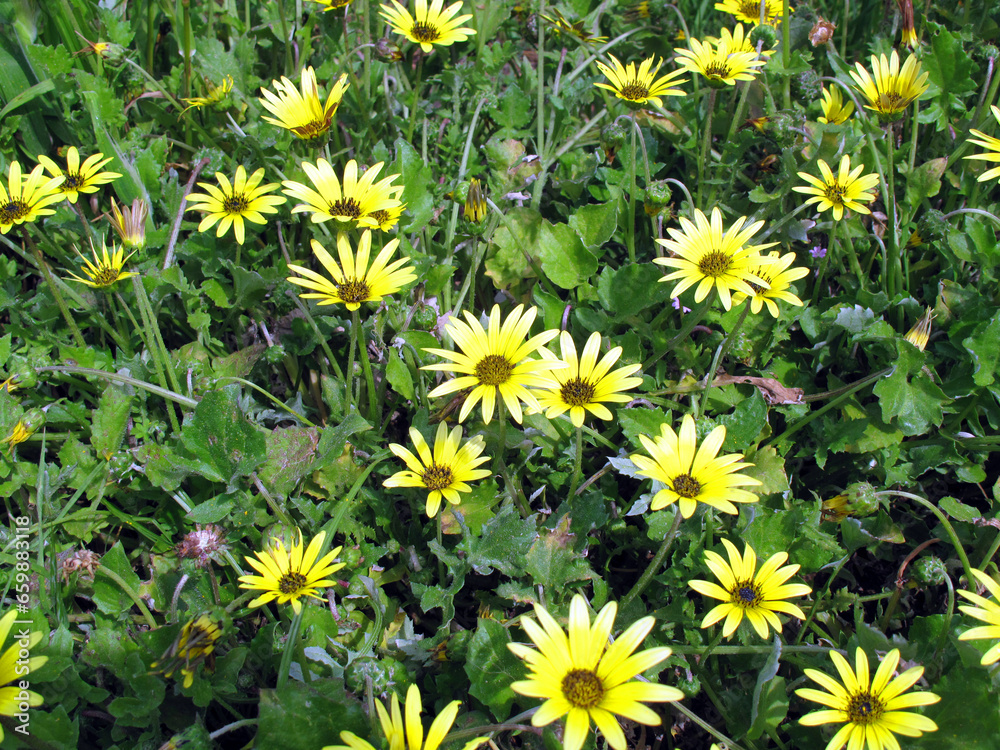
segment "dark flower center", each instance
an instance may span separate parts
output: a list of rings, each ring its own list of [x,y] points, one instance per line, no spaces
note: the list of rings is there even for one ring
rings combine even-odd
[[[593,671],[579,669],[568,672],[561,682],[561,690],[566,700],[573,706],[578,708],[589,709],[596,707],[602,700],[604,693],[603,683]]]
[[[642,102],[646,100],[649,96],[650,92],[648,87],[637,80],[633,80],[626,83],[620,90],[622,97],[628,100]]]
[[[714,60],[705,67],[705,73],[706,77],[723,80],[728,79],[733,74],[730,65],[725,60]]]
[[[698,262],[698,270],[705,276],[715,278],[720,277],[727,273],[732,265],[732,256],[716,249],[705,254]]]
[[[877,722],[885,711],[885,703],[879,698],[866,690],[851,695],[846,710],[849,722],[854,724],[867,725]]]
[[[307,579],[301,572],[288,572],[279,579],[278,586],[280,592],[287,595],[296,593],[307,585]]]
[[[380,209],[367,214],[380,226],[390,221],[390,215],[388,211],[384,209]]]
[[[699,481],[689,474],[683,474],[676,477],[672,480],[672,490],[682,497],[693,499],[697,497],[701,491],[702,486]]]
[[[731,597],[731,603],[743,609],[751,608],[757,606],[762,596],[759,587],[753,580],[749,581],[737,581],[730,591]]]
[[[832,184],[828,184],[825,189],[824,192],[826,199],[836,206],[844,206],[845,201],[844,196],[846,192],[846,187],[841,185],[836,180]]]
[[[756,2],[755,0],[742,0],[739,4],[738,10],[740,14],[752,19],[759,20],[760,16],[760,2]],[[770,8],[765,5],[765,19],[766,21],[770,14]]]
[[[371,291],[369,286],[365,281],[357,279],[345,279],[344,282],[335,285],[339,296],[345,303],[359,303],[365,301],[370,297]]]
[[[234,194],[226,197],[222,202],[222,208],[225,213],[232,215],[241,215],[248,210],[249,202],[244,194]]]
[[[426,469],[421,478],[426,488],[433,491],[439,491],[450,487],[454,480],[454,476],[451,467],[434,463]]]
[[[505,357],[495,354],[491,354],[482,358],[475,367],[475,376],[482,386],[499,386],[509,381],[515,366]]]
[[[752,282],[748,282],[750,286],[754,291],[755,295],[759,295],[770,290],[773,286],[773,277],[756,268],[753,272],[757,277],[765,281],[769,286],[768,288]]]
[[[80,173],[66,172],[64,181],[60,187],[60,189],[64,192],[72,191],[84,186],[86,181],[85,180]]]
[[[323,135],[329,131],[332,120],[332,111],[329,117],[318,118],[309,122],[309,123],[291,128],[292,132],[299,138],[307,140],[313,140]]]
[[[572,407],[582,407],[594,402],[595,387],[586,380],[579,378],[573,378],[561,386],[560,395],[564,403]]]
[[[345,198],[330,203],[328,211],[331,215],[339,219],[346,216],[349,220],[358,219],[361,215],[361,207],[357,200],[353,198]]]
[[[92,277],[95,284],[102,287],[110,286],[115,283],[119,278],[120,269],[110,266],[100,265],[96,267],[96,272]]]
[[[424,43],[433,43],[442,37],[436,26],[425,22],[415,22],[411,29],[412,36],[417,42]]]
[[[17,221],[25,219],[30,213],[30,207],[24,200],[10,200],[0,205],[0,224],[12,224]]]
[[[887,114],[895,113],[906,108],[910,102],[909,98],[902,96],[899,92],[892,91],[880,93],[876,106],[877,111]]]

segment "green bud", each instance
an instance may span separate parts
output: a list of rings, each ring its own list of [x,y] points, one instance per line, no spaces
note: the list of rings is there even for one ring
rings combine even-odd
[[[866,482],[859,482],[848,485],[846,492],[848,502],[851,514],[857,517],[864,517],[872,515],[879,509],[880,505],[875,488],[870,484]]]
[[[939,243],[944,241],[951,229],[951,225],[940,210],[930,209],[923,213],[918,223],[918,232],[923,242],[930,244]]]
[[[26,430],[33,433],[45,425],[46,419],[45,412],[38,408],[33,408],[24,413],[20,421]]]
[[[616,121],[604,127],[601,132],[600,139],[601,146],[604,151],[609,164],[613,163],[617,151],[625,142],[628,135],[628,128]]]
[[[910,568],[914,580],[921,584],[928,585],[939,585],[944,584],[947,577],[947,570],[943,561],[939,558],[935,556],[930,556],[919,559]]]
[[[756,49],[758,44],[763,40],[762,52],[776,48],[778,38],[777,31],[773,26],[767,25],[758,25],[751,32],[749,38],[751,45]]]
[[[644,209],[648,216],[655,216],[662,212],[670,203],[672,199],[672,191],[666,181],[656,181],[647,186],[644,202]]]

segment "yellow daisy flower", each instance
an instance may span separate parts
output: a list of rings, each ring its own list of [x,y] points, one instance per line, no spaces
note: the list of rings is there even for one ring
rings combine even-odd
[[[45,155],[39,155],[38,160],[53,178],[65,177],[58,187],[61,196],[75,204],[80,193],[96,193],[99,185],[107,184],[120,177],[120,173],[100,171],[103,166],[112,161],[113,157],[104,158],[102,153],[93,154],[81,164],[79,150],[75,147],[70,147],[66,154],[66,166],[65,171]]]
[[[769,627],[780,633],[783,625],[775,613],[780,612],[805,620],[805,615],[799,607],[782,600],[789,598],[808,595],[813,590],[804,584],[787,584],[787,580],[799,570],[800,566],[795,564],[782,567],[789,557],[786,552],[780,552],[769,558],[757,572],[757,557],[750,545],[746,545],[744,555],[727,539],[721,539],[729,555],[729,564],[720,555],[710,550],[705,551],[706,564],[722,585],[700,580],[691,580],[688,585],[703,595],[723,601],[705,616],[701,627],[706,628],[725,618],[723,635],[728,638],[733,634],[745,616],[762,639],[768,639]]]
[[[847,121],[853,113],[855,108],[854,102],[849,99],[845,100],[839,86],[832,86],[829,90],[824,86],[822,90],[822,107],[823,115],[818,118],[818,122],[832,124],[841,124]]]
[[[854,671],[841,653],[831,650],[830,655],[841,678],[843,685],[822,671],[806,669],[804,674],[829,692],[806,688],[796,689],[796,694],[807,700],[820,703],[830,708],[806,714],[798,722],[809,727],[835,722],[844,724],[826,746],[826,750],[839,750],[846,744],[853,750],[897,750],[900,746],[893,733],[917,738],[925,732],[936,731],[938,727],[932,720],[919,714],[901,710],[938,703],[940,697],[930,692],[904,694],[923,674],[923,666],[910,668],[890,681],[899,661],[899,649],[888,651],[869,684],[869,665],[864,650],[857,648]]]
[[[768,256],[775,261],[769,265],[764,265],[751,269],[753,274],[763,279],[768,286],[750,284],[754,291],[751,302],[751,312],[757,315],[765,304],[773,318],[779,318],[779,308],[774,300],[782,300],[797,306],[803,306],[802,300],[788,289],[791,283],[810,274],[807,268],[788,268],[796,259],[794,252],[779,257],[779,252],[773,251]],[[738,306],[748,296],[740,291],[733,295],[733,303]]]
[[[227,75],[222,80],[218,86],[205,79],[206,91],[206,95],[202,97],[185,98],[181,100],[187,105],[185,109],[181,111],[180,115],[184,114],[192,108],[199,108],[216,104],[222,101],[232,89],[234,84],[233,77]]]
[[[537,604],[533,608],[540,624],[527,617],[520,619],[521,625],[538,650],[517,643],[507,644],[510,650],[525,661],[530,672],[528,679],[513,682],[510,687],[519,694],[545,700],[532,717],[533,727],[545,726],[566,715],[563,750],[580,750],[590,730],[591,719],[597,725],[609,745],[616,750],[626,750],[627,742],[615,715],[643,724],[654,726],[661,724],[658,714],[643,703],[680,701],[685,695],[676,688],[632,679],[637,675],[660,663],[672,653],[666,646],[633,653],[652,629],[655,619],[651,616],[640,618],[609,646],[608,640],[615,620],[617,605],[613,602],[606,604],[598,614],[592,627],[586,601],[578,593],[571,601],[567,633],[543,607]]]
[[[915,55],[910,55],[900,70],[898,53],[894,49],[889,57],[872,55],[871,60],[874,79],[859,61],[856,65],[856,71],[849,71],[860,92],[868,99],[869,103],[866,108],[877,113],[881,123],[890,122],[900,118],[906,108],[927,90],[928,72],[920,73],[921,66]]]
[[[43,166],[39,163],[26,177],[22,177],[21,167],[18,161],[14,161],[9,164],[8,175],[9,193],[0,180],[0,233],[6,233],[15,225],[36,221],[40,216],[51,215],[56,211],[45,207],[64,199],[65,195],[58,190],[65,177],[64,175],[48,178],[43,175]]]
[[[717,88],[735,85],[736,81],[754,81],[757,70],[766,64],[766,59],[757,56],[756,50],[746,52],[732,46],[736,40],[731,37],[727,39],[721,39],[715,44],[708,40],[702,42],[693,38],[689,41],[689,49],[680,49],[676,50],[678,64],[684,69],[692,73],[699,73],[706,78],[710,86]]]
[[[798,176],[810,183],[810,186],[794,186],[793,191],[814,196],[807,200],[806,204],[817,204],[817,208],[820,212],[832,209],[835,220],[840,221],[844,214],[845,208],[864,214],[872,213],[863,203],[875,201],[876,196],[868,191],[877,186],[879,179],[877,174],[862,175],[865,166],[861,163],[852,172],[849,155],[844,154],[840,163],[838,174],[834,176],[833,172],[824,160],[818,159],[818,165],[822,175],[822,180],[804,172],[799,172]]]
[[[975,577],[988,591],[993,599],[987,599],[971,591],[959,590],[958,594],[973,603],[977,607],[959,606],[960,611],[976,619],[989,624],[972,628],[962,633],[958,639],[964,641],[982,639],[1000,639],[1000,606],[1000,585],[985,573],[977,569],[973,569],[972,573]],[[981,664],[987,666],[1000,660],[1000,640],[998,640],[986,652],[982,657]]]
[[[43,697],[35,691],[21,689],[20,682],[25,680],[28,674],[41,668],[49,659],[45,656],[36,656],[28,658],[26,663],[19,661],[21,652],[26,644],[29,653],[46,635],[41,631],[33,631],[28,634],[27,641],[16,640],[0,655],[0,715],[12,717],[23,712],[20,707],[25,702],[31,707],[41,706],[44,701]],[[12,609],[0,619],[0,647],[5,643],[18,617],[18,610]],[[0,724],[0,743],[4,738],[3,728]],[[22,697],[23,692],[27,694],[27,698]]]
[[[371,249],[371,230],[365,230],[360,238],[356,256],[353,251],[347,233],[339,232],[337,242],[340,265],[333,259],[322,245],[314,238],[311,242],[313,253],[331,276],[333,281],[305,267],[290,264],[287,268],[305,278],[287,277],[287,281],[316,291],[299,295],[305,299],[317,299],[320,306],[342,303],[351,311],[357,310],[363,302],[379,302],[386,296],[398,292],[402,287],[416,279],[416,274],[412,266],[405,266],[410,258],[401,258],[389,263],[391,257],[398,247],[399,239],[390,240],[369,265]]]
[[[660,435],[653,439],[639,434],[640,441],[652,457],[634,453],[629,457],[639,469],[638,474],[658,481],[665,485],[653,498],[650,509],[656,511],[678,502],[683,518],[690,518],[693,514],[699,501],[724,512],[734,514],[738,512],[733,503],[750,503],[759,501],[757,495],[738,487],[760,485],[761,481],[737,472],[754,464],[742,462],[743,454],[717,456],[726,436],[726,428],[720,425],[713,429],[698,447],[694,418],[690,415],[684,415],[679,434],[666,424],[662,425]]]
[[[724,43],[728,49],[734,52],[749,52],[757,55],[756,45],[751,42],[749,33],[745,35],[743,25],[738,22],[732,33],[728,28],[722,28],[719,39],[710,38],[706,41],[711,41],[713,44]],[[771,49],[762,49],[761,56],[767,59],[774,54],[775,50]]]
[[[391,693],[391,707],[387,708],[381,701],[375,701],[375,706],[383,733],[391,750],[436,750],[447,735],[456,718],[461,701],[457,700],[451,701],[433,720],[425,738],[423,726],[420,716],[422,712],[422,702],[419,690],[415,685],[410,685],[407,692],[405,707],[405,724],[396,693]],[[327,746],[322,750],[377,750],[371,744],[349,731],[341,731],[340,736],[345,745]],[[462,750],[473,750],[489,740],[485,736],[468,741]]]
[[[905,334],[904,339],[915,346],[921,351],[924,351],[929,341],[934,314],[931,308],[927,308],[925,313],[909,331]]]
[[[413,16],[398,0],[391,0],[392,5],[381,5],[380,14],[392,28],[394,32],[401,34],[411,41],[420,44],[423,53],[430,53],[434,45],[449,46],[456,42],[464,42],[469,36],[477,34],[474,29],[461,27],[461,24],[472,18],[471,14],[456,16],[462,9],[462,1],[456,2],[443,9],[443,0],[432,0],[429,8],[426,0],[415,0]]]
[[[99,255],[91,239],[91,247],[93,258],[93,263],[74,248],[77,254],[83,262],[83,272],[87,278],[83,278],[71,272],[67,280],[71,279],[85,284],[93,289],[102,289],[110,287],[119,281],[137,275],[137,272],[123,272],[124,264],[136,253],[134,249],[128,256],[124,255],[124,247],[117,247],[113,242],[110,255],[102,237],[102,251]]]
[[[725,0],[715,4],[714,9],[733,15],[737,21],[759,25],[761,21],[761,0]],[[764,0],[764,24],[774,26],[780,25],[782,18],[782,0]],[[789,6],[789,13],[794,12],[793,8]]]
[[[542,358],[566,362],[567,368],[546,373],[542,376],[548,383],[535,392],[539,405],[549,419],[554,419],[568,410],[574,427],[581,427],[588,411],[604,421],[614,418],[602,402],[626,403],[632,397],[621,392],[640,386],[642,377],[630,377],[641,369],[641,364],[628,365],[611,372],[612,368],[622,354],[622,347],[614,347],[598,361],[602,340],[599,332],[592,333],[585,345],[582,356],[578,356],[575,344],[570,333],[564,330],[560,335],[561,360],[545,348],[540,351]]]
[[[221,635],[220,625],[207,615],[203,614],[196,619],[191,620],[186,623],[169,649],[156,661],[151,664],[151,668],[169,679],[178,669],[184,678],[183,688],[191,688],[197,666],[212,657],[215,645]]]
[[[980,140],[971,137],[967,142],[986,148],[989,153],[975,154],[963,157],[968,160],[979,160],[994,163],[1000,162],[1000,139],[988,135],[976,129],[971,129],[970,133]],[[1000,177],[1000,166],[990,168],[978,177],[977,181],[981,182]],[[1000,108],[991,104],[991,111],[995,119],[1000,123]]]
[[[611,91],[628,105],[637,108],[647,104],[663,107],[661,96],[684,96],[683,90],[673,87],[688,80],[675,80],[683,74],[683,70],[675,70],[657,79],[656,75],[663,63],[662,59],[653,67],[656,57],[651,57],[643,61],[637,71],[635,62],[623,66],[615,56],[608,54],[612,64],[611,68],[600,61],[597,66],[611,83],[598,82],[594,85]]]
[[[277,206],[283,205],[287,200],[284,196],[266,195],[280,186],[276,183],[260,184],[264,175],[264,168],[257,169],[248,179],[244,167],[239,165],[232,183],[222,172],[215,172],[219,187],[208,183],[198,183],[208,194],[191,193],[188,197],[188,210],[199,210],[207,213],[198,226],[198,231],[206,231],[218,222],[217,237],[222,237],[232,224],[237,242],[242,245],[245,238],[244,221],[265,225],[267,221],[263,214],[277,214]]]
[[[488,332],[469,311],[464,312],[467,323],[453,317],[444,327],[460,351],[429,348],[423,350],[452,361],[426,366],[422,369],[459,373],[463,375],[442,384],[428,394],[432,398],[472,388],[460,411],[459,422],[463,421],[481,399],[483,406],[483,419],[487,424],[491,421],[498,396],[502,398],[513,419],[520,424],[522,420],[521,401],[537,412],[540,408],[529,387],[543,387],[546,382],[543,372],[564,367],[563,362],[528,358],[560,333],[556,330],[548,330],[525,341],[538,311],[534,306],[524,313],[524,305],[518,305],[501,324],[500,306],[495,304],[489,316]]]
[[[321,11],[326,12],[347,7],[353,0],[312,0],[322,6]]]
[[[338,178],[329,162],[320,158],[315,166],[307,162],[302,162],[301,166],[315,186],[315,190],[299,182],[283,181],[285,194],[305,202],[295,206],[291,213],[312,212],[312,222],[319,223],[334,219],[342,223],[353,222],[360,228],[380,228],[380,222],[372,216],[381,210],[390,211],[401,207],[400,186],[391,185],[400,175],[389,175],[378,182],[374,182],[384,165],[381,161],[358,175],[358,163],[352,159],[346,165],[342,182]]]
[[[449,433],[447,425],[443,422],[438,425],[435,437],[433,454],[419,431],[412,427],[408,431],[418,455],[414,454],[401,445],[393,443],[389,445],[390,450],[405,462],[410,470],[398,472],[383,482],[385,487],[422,487],[429,490],[426,503],[426,513],[428,517],[435,517],[441,505],[442,497],[454,506],[461,503],[460,493],[472,491],[467,482],[479,480],[492,474],[491,470],[475,468],[490,460],[490,456],[481,456],[486,444],[478,434],[462,445],[462,428],[458,425]]]
[[[111,204],[112,217],[105,216],[112,228],[120,238],[125,248],[136,250],[142,249],[145,245],[146,222],[148,214],[148,204],[143,200],[138,198],[134,199],[130,208],[119,208],[112,197]]]
[[[349,87],[346,74],[342,74],[328,94],[325,104],[321,101],[314,69],[310,66],[302,70],[300,86],[301,93],[287,77],[271,82],[277,93],[261,88],[260,104],[275,116],[273,117],[262,116],[262,120],[289,130],[300,139],[311,140],[321,137],[329,131],[344,94]]]
[[[325,532],[320,532],[303,552],[303,538],[300,530],[297,541],[288,551],[280,540],[267,550],[255,553],[257,560],[250,557],[244,559],[261,575],[245,575],[240,577],[240,588],[263,591],[261,595],[249,603],[250,608],[261,606],[275,599],[279,605],[290,604],[297,615],[301,610],[300,598],[306,596],[322,600],[316,590],[335,584],[328,576],[344,567],[345,563],[333,562],[343,547],[338,547],[320,558],[320,553],[325,545]]]
[[[769,284],[755,272],[760,266],[772,263],[772,259],[760,255],[760,251],[779,243],[774,242],[757,245],[745,245],[764,226],[761,220],[743,228],[748,217],[741,217],[727,230],[723,231],[722,213],[717,206],[711,213],[711,221],[699,210],[695,208],[695,224],[683,217],[679,218],[682,230],[668,228],[671,239],[656,241],[680,257],[656,258],[654,263],[678,269],[664,276],[661,281],[681,279],[670,295],[675,298],[697,283],[695,300],[700,303],[715,288],[724,307],[729,311],[732,303],[731,292],[742,292],[747,295],[756,295],[753,284],[766,289]]]
[[[553,9],[549,9],[548,14],[541,14],[542,18],[553,26],[553,29],[556,35],[565,33],[575,37],[585,44],[595,45],[602,44],[607,41],[607,37],[594,35],[584,29],[584,23],[582,20],[574,23],[565,18],[558,10]]]

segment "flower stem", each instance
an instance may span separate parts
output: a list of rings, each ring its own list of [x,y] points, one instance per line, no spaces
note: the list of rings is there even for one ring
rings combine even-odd
[[[23,234],[34,255],[37,266],[42,273],[57,305],[70,330],[76,344],[79,348],[85,348],[86,344],[76,323],[72,317],[47,264],[38,247],[26,229]]]
[[[889,294],[890,298],[903,292],[904,288],[902,248],[899,247],[896,228],[896,217],[897,211],[895,187],[895,147],[893,129],[891,123],[885,130],[887,153],[887,160],[886,175],[888,186],[886,197],[887,219],[887,251],[892,267],[888,274],[893,280],[892,288]]]
[[[102,564],[99,568],[99,572],[114,581],[122,590],[135,604],[139,608],[150,628],[155,629],[157,626],[156,622],[146,604],[134,589],[120,576],[114,571]]]
[[[355,352],[358,340],[357,323],[357,317],[355,313],[352,313],[352,321],[350,333],[350,338],[347,369],[346,374],[347,378],[346,381],[348,388],[348,398],[349,410],[356,410],[355,387],[356,378],[354,372],[355,356]]]
[[[790,77],[787,72],[790,66],[790,55],[791,51],[790,46],[790,4],[789,0],[782,0],[782,38],[781,49],[783,69],[785,71],[783,83],[783,108],[787,110],[791,108],[790,83]],[[845,28],[846,26],[846,15],[845,17]]]
[[[576,450],[569,492],[566,499],[571,503],[577,494],[577,489],[581,478],[583,439],[583,431],[582,426],[576,428]]]
[[[300,605],[299,609],[293,616],[286,641],[279,668],[276,687],[279,689],[287,683],[289,676],[292,659],[295,651],[298,645],[302,619],[304,609]],[[303,664],[303,670],[308,668]]]
[[[673,522],[656,554],[638,581],[620,602],[619,609],[623,610],[646,589],[660,569],[677,535],[683,516],[677,506]]]
[[[820,265],[814,285],[811,303],[812,307],[817,304],[822,288],[830,258],[833,254],[836,240],[836,233],[838,226],[837,220],[832,220],[830,231],[828,235],[828,244],[826,252],[820,262]]]
[[[152,312],[151,306],[140,277],[133,276],[132,281],[147,337],[148,350],[159,380],[164,390],[168,389],[167,372],[170,377],[170,387],[178,394],[181,390],[169,362],[169,357],[159,335],[158,327]],[[175,432],[180,432],[179,423],[172,407],[168,403],[167,410],[172,427]]]
[[[36,372],[59,372],[69,374],[77,374],[103,378],[110,381],[140,388],[192,409],[198,405],[198,401],[150,383],[116,373],[111,373],[96,369],[65,365],[36,367]]]
[[[353,310],[352,315],[352,332],[356,327],[358,331],[359,349],[358,355],[361,362],[368,393],[368,418],[376,424],[378,416],[378,405],[376,392],[366,340],[360,321],[358,310]]]
[[[712,129],[713,118],[717,92],[714,88],[709,90],[708,108],[700,157],[698,163],[698,206],[703,209],[702,199],[703,187],[705,183],[704,177],[711,151]]]
[[[735,325],[717,349],[706,378],[706,385],[698,405],[696,420],[703,416],[709,393],[713,383],[716,369],[731,347],[750,310],[752,298],[747,298],[742,311]]]
[[[424,55],[420,52],[418,56],[416,79],[413,85],[413,92],[411,100],[409,116],[409,122],[406,137],[406,142],[411,142],[415,128],[417,117],[419,97],[421,89],[422,79],[422,70],[424,62]]]
[[[635,201],[636,179],[636,131],[635,112],[632,116],[630,162],[630,181],[628,207],[628,216],[626,228],[626,241],[629,257],[629,262],[633,264],[636,262],[635,245]]]

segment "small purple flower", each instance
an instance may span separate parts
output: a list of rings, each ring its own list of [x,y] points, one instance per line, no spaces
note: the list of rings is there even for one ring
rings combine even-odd
[[[820,259],[824,258],[827,252],[827,249],[820,246],[814,246],[810,251],[811,257]]]

